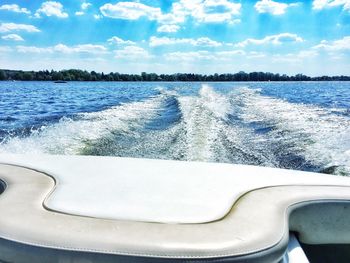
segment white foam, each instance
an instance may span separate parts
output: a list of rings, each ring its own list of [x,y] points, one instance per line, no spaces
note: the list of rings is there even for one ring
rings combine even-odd
[[[284,100],[263,96],[258,93],[245,89],[240,90],[241,100],[244,104],[242,117],[246,122],[261,121],[274,125],[275,129],[269,134],[269,140],[275,143],[286,141],[290,144],[294,145],[294,149],[303,153],[306,159],[318,164],[325,166],[341,165],[346,166],[348,170],[350,166],[350,120],[346,117],[332,114],[333,109],[326,109],[313,105],[309,105],[290,103]],[[284,136],[280,136],[281,132]]]
[[[336,109],[324,109],[316,106],[291,103],[284,100],[262,96],[261,91],[245,87],[233,89],[230,94],[221,94],[208,85],[203,85],[198,94],[191,96],[181,96],[174,91],[170,91],[159,88],[160,95],[145,101],[123,104],[103,111],[80,114],[76,119],[62,118],[58,123],[44,127],[25,138],[15,137],[0,146],[0,153],[39,153],[62,154],[93,154],[172,159],[251,164],[275,167],[283,167],[299,169],[298,165],[281,164],[286,154],[300,156],[316,167],[342,166],[344,174],[350,174],[350,118],[334,113]],[[145,130],[145,124],[150,121],[156,119],[160,111],[169,106],[165,102],[170,96],[178,100],[181,118],[165,129]],[[253,122],[262,123],[271,129],[266,132],[258,133],[249,124]],[[237,119],[230,119],[230,115],[235,115]]]
[[[219,130],[222,128],[223,122],[229,112],[231,107],[227,98],[222,95],[215,92],[212,88],[207,85],[203,85],[198,97],[193,96],[181,97],[179,99],[181,111],[183,115],[183,124],[186,131],[186,138],[185,138],[187,147],[186,156],[188,160],[206,161],[214,159],[212,148],[217,138]]]
[[[164,96],[159,96],[142,102],[134,102],[120,105],[100,112],[84,113],[80,114],[76,120],[64,117],[57,123],[53,125],[44,126],[38,131],[33,132],[29,137],[24,138],[14,137],[0,147],[0,153],[33,153],[37,154],[41,153],[60,154],[78,154],[85,144],[99,139],[116,130],[128,133],[132,129],[141,128],[144,122],[152,118],[161,104]]]

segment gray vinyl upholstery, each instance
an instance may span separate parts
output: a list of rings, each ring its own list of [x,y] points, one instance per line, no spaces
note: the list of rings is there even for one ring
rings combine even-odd
[[[284,253],[287,244],[289,229],[298,232],[305,243],[350,243],[350,186],[302,185],[275,186],[252,190],[241,196],[232,206],[230,211],[221,219],[207,223],[195,224],[173,224],[116,220],[67,214],[47,209],[44,205],[45,201],[55,189],[55,179],[49,175],[26,168],[6,164],[0,166],[0,179],[7,187],[0,196],[0,259],[4,262],[203,262],[278,262]]]
[[[350,201],[336,201],[338,202],[332,201],[323,201],[300,204],[297,208],[293,209],[289,219],[290,221],[290,230],[299,233],[298,237],[301,242],[312,245],[313,244],[350,244],[349,240],[350,232]]]

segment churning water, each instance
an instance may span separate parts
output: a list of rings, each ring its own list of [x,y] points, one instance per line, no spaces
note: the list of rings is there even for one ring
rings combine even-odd
[[[256,165],[321,172],[343,175],[350,175],[350,83],[346,82],[230,83],[141,83],[73,82],[65,84],[57,84],[46,82],[0,82],[0,153],[37,153],[120,156],[235,163]]]

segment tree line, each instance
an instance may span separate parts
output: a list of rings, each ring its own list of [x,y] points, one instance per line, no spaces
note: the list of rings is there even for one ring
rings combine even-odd
[[[57,71],[52,70],[36,71],[6,70],[0,70],[0,80],[33,81],[102,81],[203,81],[207,82],[214,81],[350,81],[350,76],[328,76],[310,77],[303,74],[297,74],[293,76],[289,76],[285,74],[276,74],[268,72],[254,72],[248,73],[241,71],[236,73],[218,74],[217,73],[208,75],[202,74],[185,73],[165,74],[148,73],[144,72],[140,74],[124,74],[116,72],[112,72],[108,74],[100,73],[93,71],[89,72],[85,70],[81,70],[73,69]]]

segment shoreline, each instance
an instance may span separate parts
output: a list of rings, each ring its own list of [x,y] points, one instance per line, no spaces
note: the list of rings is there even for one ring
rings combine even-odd
[[[102,72],[98,73],[94,71],[89,72],[85,70],[72,69],[57,71],[52,70],[34,71],[11,70],[5,69],[0,69],[0,81],[66,81],[95,81],[118,82],[185,82],[273,82],[280,81],[284,82],[293,81],[350,81],[350,76],[346,76],[342,75],[338,76],[316,76],[312,77],[302,74],[291,75],[267,72],[253,72],[247,73],[243,71],[235,73],[224,73],[204,74],[184,73],[162,74],[142,72],[139,74],[125,74],[117,72],[111,72],[107,74]]]

